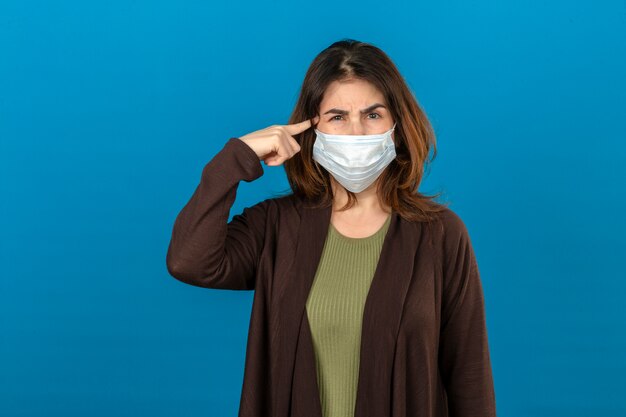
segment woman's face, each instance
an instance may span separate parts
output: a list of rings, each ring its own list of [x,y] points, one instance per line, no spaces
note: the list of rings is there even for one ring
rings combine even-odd
[[[326,90],[319,111],[320,119],[316,127],[320,131],[331,134],[362,135],[383,133],[393,127],[394,121],[388,109],[382,94],[376,87],[367,81],[360,79],[349,79],[351,80],[335,81],[330,84]]]

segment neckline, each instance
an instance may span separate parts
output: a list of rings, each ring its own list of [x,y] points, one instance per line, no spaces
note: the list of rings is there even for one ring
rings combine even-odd
[[[372,234],[368,236],[362,237],[351,237],[344,235],[337,230],[331,222],[329,224],[329,231],[341,240],[347,242],[351,243],[355,243],[368,242],[377,238],[387,230],[391,220],[392,214],[390,213],[385,221],[381,227],[377,231]]]

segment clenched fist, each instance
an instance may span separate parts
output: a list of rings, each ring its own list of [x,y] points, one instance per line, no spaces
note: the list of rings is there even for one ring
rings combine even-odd
[[[317,116],[311,120],[306,120],[300,123],[285,125],[273,125],[268,127],[239,137],[240,140],[247,144],[266,165],[271,166],[276,166],[280,165],[300,151],[300,147],[293,136],[306,130],[319,121],[319,117]]]

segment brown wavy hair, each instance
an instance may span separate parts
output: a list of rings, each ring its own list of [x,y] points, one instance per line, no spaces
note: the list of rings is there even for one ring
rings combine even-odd
[[[332,44],[316,56],[306,72],[295,107],[289,119],[289,125],[313,118],[319,114],[319,108],[325,92],[330,82],[356,78],[368,81],[381,91],[392,115],[397,124],[394,137],[397,156],[379,176],[377,192],[380,199],[406,219],[412,221],[429,221],[446,205],[435,201],[442,194],[424,195],[418,191],[425,169],[437,154],[435,134],[429,121],[395,65],[384,51],[373,45],[351,39],[343,39]],[[312,158],[315,133],[312,128],[294,136],[302,149],[283,164],[293,194],[321,206],[332,204],[333,195],[329,172]],[[347,189],[348,201],[340,210],[346,210],[354,205],[358,198]],[[432,148],[432,158],[427,160]]]

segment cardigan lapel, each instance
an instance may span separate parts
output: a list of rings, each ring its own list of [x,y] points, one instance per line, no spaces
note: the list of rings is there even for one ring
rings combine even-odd
[[[385,416],[391,413],[392,366],[396,340],[405,299],[412,276],[415,255],[420,237],[416,226],[400,217],[396,211],[392,211],[389,227],[384,239],[379,259],[364,306],[358,384],[354,417]],[[287,357],[282,357],[286,362],[278,382],[292,388],[290,403],[278,408],[277,416],[287,415],[286,410],[292,410],[291,417],[322,417],[311,331],[306,310],[306,303],[322,253],[330,222],[331,207],[315,208],[303,206],[292,275],[289,280],[286,296],[281,302],[287,331],[283,333],[283,346],[296,345]]]
[[[360,351],[360,363],[358,385],[354,417],[385,416],[391,415],[392,373],[396,342],[407,292],[413,276],[413,268],[420,238],[421,230],[416,224],[406,221],[396,212],[392,210],[392,218],[384,240],[379,259],[364,307],[362,335]]]
[[[285,279],[284,289],[279,296],[279,309],[277,317],[279,323],[277,331],[279,344],[276,360],[278,368],[276,380],[271,387],[274,391],[271,417],[305,416],[310,417],[322,417],[317,382],[310,328],[302,323],[306,303],[321,256],[329,226],[332,207],[316,208],[304,205],[300,200],[300,222],[294,258],[289,275]]]

